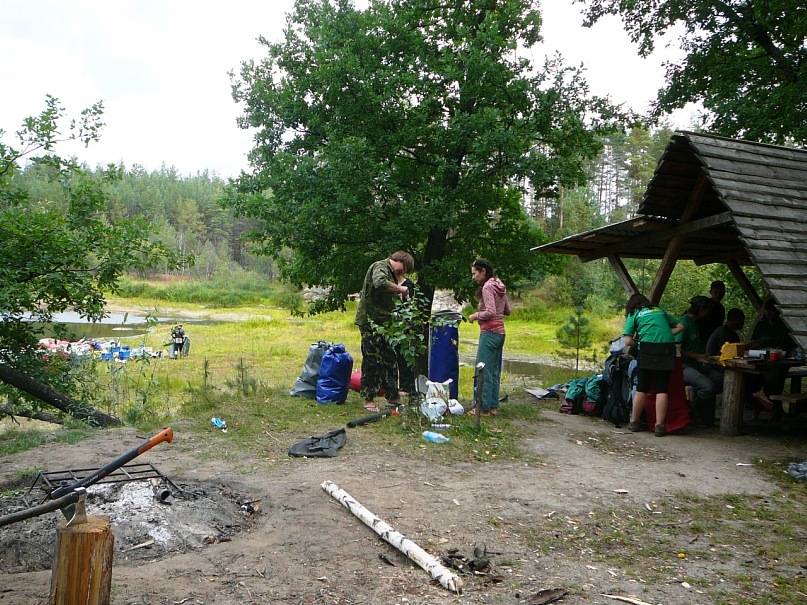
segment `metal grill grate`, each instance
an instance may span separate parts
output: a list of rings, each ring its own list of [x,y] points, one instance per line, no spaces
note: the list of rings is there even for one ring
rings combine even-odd
[[[100,469],[70,469],[63,470],[40,472],[23,498],[27,507],[44,502],[49,494],[55,489],[71,485],[97,472]],[[179,492],[184,491],[164,475],[150,463],[126,464],[99,480],[97,484],[108,483],[119,483],[155,479],[162,481],[168,484]],[[41,500],[34,498],[36,491],[43,493]]]

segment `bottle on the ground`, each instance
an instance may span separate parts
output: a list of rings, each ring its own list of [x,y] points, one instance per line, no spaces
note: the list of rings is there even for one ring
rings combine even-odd
[[[442,434],[432,431],[424,431],[421,436],[426,440],[435,443],[449,443],[451,439]]]

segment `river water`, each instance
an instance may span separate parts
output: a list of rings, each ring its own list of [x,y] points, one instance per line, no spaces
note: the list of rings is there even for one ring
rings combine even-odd
[[[69,341],[76,341],[82,338],[95,339],[108,339],[142,335],[147,333],[149,325],[145,317],[131,314],[115,313],[108,313],[102,320],[95,322],[91,322],[83,318],[76,312],[62,312],[53,315],[54,323],[64,324],[67,328]],[[174,318],[168,318],[158,317],[157,321],[159,325],[175,323],[179,321],[191,323],[187,320],[178,320]],[[43,324],[43,337],[54,337],[55,333],[52,325]]]

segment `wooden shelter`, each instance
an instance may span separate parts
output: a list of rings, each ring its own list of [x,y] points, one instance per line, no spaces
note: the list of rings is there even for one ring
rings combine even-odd
[[[654,303],[659,301],[678,259],[689,259],[698,264],[722,263],[726,264],[758,311],[763,302],[744,272],[743,266],[753,266],[758,269],[765,287],[780,308],[784,321],[801,347],[807,350],[807,150],[762,144],[691,132],[681,132],[674,135],[660,159],[635,218],[536,247],[534,251],[577,255],[583,262],[607,257],[629,295],[638,291],[621,258],[661,259],[660,268],[647,295]]]

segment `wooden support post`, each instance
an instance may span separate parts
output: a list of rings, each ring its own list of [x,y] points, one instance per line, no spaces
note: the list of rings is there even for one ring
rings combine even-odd
[[[667,248],[647,297],[655,306],[659,303],[672,273],[678,260],[679,254],[687,238],[686,231],[684,234],[673,237],[668,243]],[[679,227],[684,227],[693,220],[698,209],[704,191],[708,183],[705,174],[701,172],[691,192],[686,205],[681,214]]]
[[[733,370],[726,368],[724,378],[722,412],[720,424],[720,433],[729,436],[737,436],[740,432],[743,415],[743,396],[745,380],[745,374],[738,370]]]
[[[481,427],[482,402],[485,373],[485,362],[479,362],[476,366],[476,370],[474,376],[474,402],[475,424],[475,430],[478,434]]]
[[[620,257],[614,254],[610,254],[607,258],[629,297],[639,292],[638,288],[628,272]]]
[[[109,605],[110,599],[114,540],[108,516],[86,516],[86,522],[67,526],[67,522],[63,520],[58,524],[51,581],[50,605]]]

